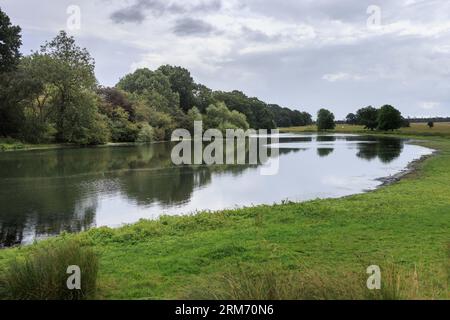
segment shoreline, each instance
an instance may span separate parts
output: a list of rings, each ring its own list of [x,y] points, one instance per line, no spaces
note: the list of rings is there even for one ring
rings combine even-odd
[[[424,155],[417,159],[410,162],[406,167],[396,174],[385,177],[377,178],[376,181],[380,181],[381,183],[375,190],[379,188],[385,187],[396,183],[408,177],[408,175],[412,174],[418,171],[421,164],[428,159],[433,157],[439,154],[439,150],[433,150],[431,154]]]
[[[380,189],[397,183],[406,178],[411,174],[418,171],[421,164],[428,159],[434,157],[440,153],[440,150],[437,150],[430,148],[432,150],[431,154],[421,156],[421,157],[408,163],[406,167],[394,175],[376,178],[372,181],[379,181],[381,184],[372,189],[361,190],[362,192],[355,193],[338,197],[328,197],[297,201],[287,199],[269,204],[254,204],[250,206],[243,206],[213,210],[195,210],[191,212],[182,213],[168,216],[178,218],[191,217],[196,215],[205,213],[212,214],[216,214],[225,211],[238,211],[250,208],[256,208],[266,206],[280,206],[292,204],[302,204],[317,200],[320,201],[345,199],[351,197],[375,192]],[[106,228],[104,227],[114,230],[118,230],[125,227],[134,225],[138,223],[142,220],[159,222],[161,218],[168,215],[163,214],[153,219],[142,219],[129,223],[123,223],[113,226],[97,226],[78,232],[69,232],[69,234],[75,235],[97,229]],[[27,247],[36,243],[60,237],[62,233],[63,235],[66,231],[61,232],[61,233],[44,237],[38,240],[36,239],[29,243],[18,244],[8,247],[0,247],[0,251],[7,249]],[[157,141],[159,142],[145,143],[115,143],[99,146],[94,146],[91,148],[105,147],[112,147],[131,146],[162,143],[166,141]],[[411,140],[410,143],[419,145],[422,142],[426,142],[426,140],[419,141],[417,140]]]
[[[37,250],[69,240],[76,240],[98,252],[100,261],[99,277],[100,299],[141,299],[147,297],[158,299],[182,299],[186,289],[201,287],[206,282],[214,281],[228,274],[239,274],[243,265],[251,269],[275,267],[278,274],[288,270],[336,270],[348,273],[365,274],[367,265],[376,264],[383,268],[395,263],[405,271],[421,270],[420,298],[432,299],[449,298],[447,287],[443,286],[447,278],[448,254],[450,219],[448,207],[450,200],[450,140],[424,139],[423,146],[439,151],[409,165],[420,172],[401,183],[396,183],[364,193],[341,198],[314,200],[304,202],[267,205],[214,212],[202,212],[192,216],[165,216],[155,220],[144,220],[115,229],[104,227],[94,228],[84,232],[57,236],[26,246],[7,248],[0,250],[0,273],[15,259],[29,255]]]

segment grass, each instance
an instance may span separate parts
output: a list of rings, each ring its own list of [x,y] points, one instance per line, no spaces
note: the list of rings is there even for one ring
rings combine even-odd
[[[365,130],[363,126],[357,125],[337,124],[335,130],[329,130],[328,132],[344,133],[381,134],[409,135],[426,136],[446,137],[450,137],[450,122],[443,122],[439,123],[435,123],[433,128],[429,128],[426,123],[411,123],[411,126],[408,128],[402,128],[397,130],[386,132],[373,131]],[[285,128],[281,128],[279,132],[295,132],[299,133],[304,132],[316,132],[318,128],[314,125],[309,126],[297,127]]]
[[[99,284],[98,299],[175,299],[198,296],[199,289],[208,298],[250,298],[254,297],[269,298],[370,298],[449,299],[450,251],[450,139],[423,136],[421,144],[440,150],[439,154],[422,162],[418,171],[397,183],[368,193],[337,199],[330,199],[228,210],[213,213],[203,212],[194,216],[164,217],[157,221],[143,221],[117,229],[99,228],[75,235],[64,235],[91,247],[99,256]],[[0,275],[12,261],[61,239],[55,238],[31,246],[9,249],[0,251]],[[367,277],[366,268],[372,264],[379,265],[382,271],[382,285],[391,289],[372,297],[364,288]],[[233,293],[229,288],[239,288]]]
[[[98,259],[91,248],[82,246],[78,241],[72,240],[63,240],[44,243],[40,246],[23,257],[19,256],[10,262],[6,269],[0,276],[0,298],[4,299],[21,300],[75,300],[95,298],[98,266]],[[68,277],[74,272],[70,270],[68,275],[68,266],[78,266],[80,269],[80,280],[81,288],[77,289],[69,290],[67,285]]]
[[[237,270],[212,277],[208,276],[201,282],[194,287],[189,287],[184,298],[191,300],[314,300],[336,300],[340,299],[353,300],[381,300],[420,299],[420,284],[416,270],[408,272],[398,270],[395,265],[385,262],[386,268],[382,271],[383,277],[383,284],[380,290],[368,290],[366,284],[367,278],[362,273],[349,272],[331,273],[325,269],[283,270],[277,265],[241,267]]]
[[[14,151],[31,150],[54,149],[62,148],[66,147],[70,147],[72,145],[64,144],[58,144],[54,143],[44,144],[31,144],[25,143],[15,139],[9,138],[4,138],[0,137],[0,152],[5,151]]]

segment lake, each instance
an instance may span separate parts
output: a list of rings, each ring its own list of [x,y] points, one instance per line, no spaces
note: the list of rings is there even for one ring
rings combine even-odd
[[[279,149],[279,172],[274,176],[261,176],[257,165],[173,166],[170,155],[174,143],[109,147],[67,149],[0,153],[0,248],[29,243],[35,240],[58,234],[64,231],[77,232],[97,226],[117,227],[123,224],[136,222],[140,219],[154,219],[161,215],[187,214],[202,210],[215,210],[262,204],[279,203],[286,200],[299,201],[320,198],[340,197],[372,190],[381,184],[380,178],[402,172],[411,161],[432,153],[431,149],[411,144],[407,140],[351,135],[281,134],[279,143],[270,147]]]

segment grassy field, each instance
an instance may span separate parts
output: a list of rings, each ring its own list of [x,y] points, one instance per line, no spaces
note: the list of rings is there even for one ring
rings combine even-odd
[[[161,299],[205,297],[210,298],[341,298],[368,298],[363,291],[367,277],[366,268],[374,263],[382,269],[382,286],[388,284],[394,294],[385,294],[384,298],[410,298],[449,299],[450,249],[450,139],[423,137],[423,144],[439,150],[439,154],[421,163],[418,170],[398,183],[369,193],[342,198],[256,207],[210,213],[206,212],[186,217],[163,217],[158,221],[144,221],[118,229],[100,228],[75,235],[65,235],[30,246],[0,251],[0,275],[7,269],[11,261],[26,255],[49,243],[75,238],[93,249],[99,256],[99,299]],[[435,131],[448,129],[436,126]],[[415,124],[411,130],[421,130]],[[326,287],[327,293],[317,291]]]
[[[426,123],[411,123],[411,126],[408,128],[400,128],[402,129],[386,132],[381,132],[365,130],[363,126],[357,125],[337,124],[335,130],[331,130],[328,132],[349,133],[358,133],[385,134],[408,135],[433,136],[450,137],[450,122],[444,122],[440,123],[435,123],[433,128],[429,128]],[[314,125],[309,126],[297,127],[285,128],[281,128],[279,132],[316,132],[318,128]]]

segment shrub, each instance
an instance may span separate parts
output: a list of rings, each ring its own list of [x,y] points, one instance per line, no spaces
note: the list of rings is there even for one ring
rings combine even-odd
[[[148,124],[147,123],[143,123],[141,126],[140,130],[137,137],[136,142],[140,142],[144,143],[145,142],[149,142],[153,141],[154,135],[154,131],[152,127]]]
[[[11,263],[9,267],[0,279],[0,297],[5,299],[22,300],[79,300],[93,298],[95,297],[98,266],[98,259],[93,250],[87,247],[83,247],[79,242],[63,240],[63,241],[54,242],[37,247],[28,255],[21,259],[17,258]],[[81,290],[69,290],[67,287],[67,280],[70,275],[66,273],[69,265],[76,265],[80,267],[81,273]]]

